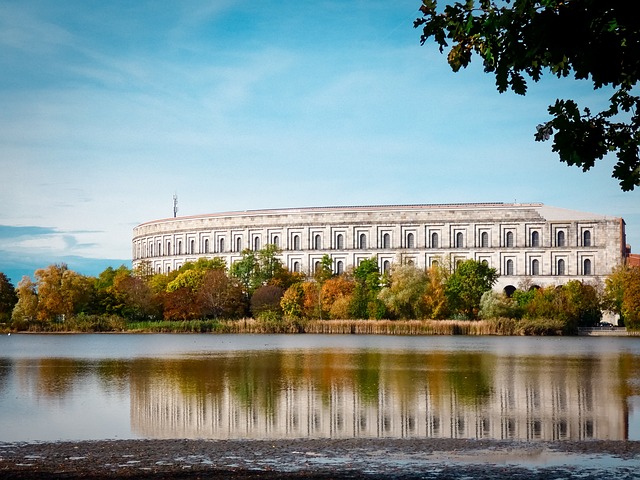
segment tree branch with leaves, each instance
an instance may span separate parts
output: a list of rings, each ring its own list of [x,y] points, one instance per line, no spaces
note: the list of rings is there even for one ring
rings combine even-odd
[[[527,77],[535,82],[539,81],[545,70],[560,78],[573,75],[575,79],[591,81],[595,90],[610,87],[614,92],[609,99],[609,107],[595,114],[588,108],[580,108],[574,100],[558,100],[547,109],[552,118],[536,127],[535,141],[545,141],[553,138],[552,150],[558,153],[560,160],[587,171],[611,152],[618,158],[612,173],[623,191],[629,191],[640,185],[640,97],[634,94],[640,73],[640,18],[635,12],[635,3],[624,0],[469,0],[446,5],[440,10],[436,0],[424,0],[420,9],[422,16],[415,20],[414,26],[422,28],[421,44],[433,38],[442,53],[449,48],[447,59],[453,71],[468,67],[474,54],[482,59],[484,71],[495,75],[497,89],[500,93],[510,90],[523,96],[527,91]]]

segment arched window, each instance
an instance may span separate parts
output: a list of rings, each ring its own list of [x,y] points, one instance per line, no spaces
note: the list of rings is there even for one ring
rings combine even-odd
[[[159,256],[162,256],[162,246],[161,242],[158,242],[157,250],[158,249],[157,255]]]
[[[260,239],[259,237],[255,237],[254,240],[254,251],[259,251],[260,249]]]
[[[383,273],[389,273],[390,269],[391,266],[389,261],[387,260],[386,259],[383,263]]]
[[[366,235],[365,233],[361,233],[359,236],[358,248],[361,249],[366,249],[367,247],[367,240]]]
[[[590,259],[584,259],[583,264],[583,275],[592,275],[592,263]]]
[[[514,247],[514,236],[513,232],[510,231],[506,233],[505,246],[510,248]]]
[[[153,257],[154,255],[154,251],[153,244],[150,244],[149,249],[150,247],[150,256]]]
[[[336,272],[339,276],[340,275],[343,273],[344,273],[344,264],[342,261],[338,261],[336,264]]]
[[[437,232],[433,232],[431,235],[431,248],[437,248],[439,247],[438,242],[438,234]]]
[[[280,244],[279,238],[278,236],[274,236],[272,241],[273,245],[277,248],[279,248]]]
[[[300,236],[298,235],[294,235],[293,240],[293,249],[296,250],[300,250]]]
[[[176,254],[180,255],[182,254],[182,241],[178,241],[177,248]]]
[[[556,246],[560,247],[564,247],[565,245],[565,234],[563,230],[559,230],[557,233],[556,238]]]
[[[239,237],[237,237],[236,240],[236,252],[241,252],[242,250],[242,239]]]
[[[190,254],[194,254],[195,252],[195,240],[192,239],[190,242]]]
[[[539,260],[535,259],[533,259],[531,265],[531,275],[539,275]]]
[[[509,259],[508,259],[506,263],[506,275],[509,276],[514,275],[514,264],[513,260]]]
[[[383,247],[384,249],[388,249],[391,247],[390,242],[390,235],[387,233],[386,232],[383,236]]]
[[[204,239],[204,253],[207,254],[209,253],[209,241],[208,239]]]
[[[557,264],[557,275],[565,275],[565,261],[562,259],[558,259]]]
[[[412,233],[408,233],[407,235],[407,239],[406,244],[407,242],[407,248],[415,248],[415,241],[414,234]]]
[[[463,234],[462,232],[458,232],[456,235],[455,246],[457,248],[464,248],[464,239]]]
[[[481,235],[481,247],[484,248],[488,248],[489,244],[489,237],[488,232],[482,232]]]
[[[224,238],[220,238],[219,241],[219,252],[224,252],[225,250],[225,245]]]
[[[321,267],[321,263],[318,261],[317,260],[314,264],[314,273],[318,272],[319,271]]]
[[[539,233],[538,231],[532,231],[531,234],[531,246],[534,247],[538,247],[540,246],[540,242]]]
[[[344,249],[344,238],[342,234],[338,234],[336,237],[336,249],[340,250]]]
[[[318,234],[314,236],[314,249],[316,250],[320,250],[322,249],[322,245],[321,236]]]
[[[583,233],[583,246],[588,247],[592,246],[591,245],[591,233],[589,230],[585,230]]]
[[[296,260],[293,264],[293,271],[296,272],[300,272],[300,263],[297,261]]]

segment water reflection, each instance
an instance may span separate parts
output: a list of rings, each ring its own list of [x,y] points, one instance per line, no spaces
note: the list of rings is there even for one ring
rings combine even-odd
[[[620,396],[620,382],[607,359],[542,358],[534,357],[515,358],[473,353],[383,354],[373,352],[287,354],[272,352],[253,356],[228,356],[165,362],[161,366],[131,369],[144,374],[131,377],[132,426],[136,432],[146,437],[265,438],[325,437],[433,437],[547,440],[570,439],[623,439],[627,437],[625,400]]]
[[[110,438],[115,435],[97,423],[114,423],[104,415],[127,417],[129,435],[153,438],[265,438],[428,437],[542,440],[629,439],[628,399],[639,392],[638,354],[612,352],[593,354],[563,355],[503,354],[493,351],[404,351],[362,348],[328,350],[324,349],[202,352],[164,358],[89,359],[73,358],[32,358],[0,359],[0,432],[18,428],[11,411],[37,410],[35,422],[54,422],[57,438]],[[54,421],[46,415],[82,420],[90,432],[64,431],[66,421]],[[0,440],[45,439],[52,435],[30,433],[23,420],[20,428],[27,430],[23,437],[0,433]]]

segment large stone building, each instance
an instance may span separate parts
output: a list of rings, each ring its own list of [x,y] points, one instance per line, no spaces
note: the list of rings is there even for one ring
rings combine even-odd
[[[601,280],[627,256],[624,219],[570,210],[539,204],[476,203],[460,204],[299,208],[242,211],[169,218],[147,222],[135,227],[133,239],[133,265],[148,262],[156,272],[167,272],[180,268],[184,263],[202,258],[222,257],[229,265],[240,258],[244,249],[259,250],[269,243],[281,248],[283,264],[291,270],[312,273],[323,256],[330,255],[335,273],[340,273],[366,259],[375,257],[381,270],[389,270],[394,264],[411,263],[419,267],[428,267],[435,263],[454,265],[461,260],[470,259],[486,262],[501,274],[495,289],[513,289],[526,280],[533,285],[544,286],[564,283],[574,279],[588,281]]]

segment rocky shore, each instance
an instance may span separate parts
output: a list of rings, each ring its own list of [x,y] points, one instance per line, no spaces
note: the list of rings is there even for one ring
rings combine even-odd
[[[20,479],[91,479],[114,478],[141,479],[355,479],[490,479],[640,479],[640,442],[625,441],[549,442],[519,442],[480,440],[436,439],[365,439],[245,440],[172,440],[125,440],[39,443],[0,443],[0,478],[5,480]]]

